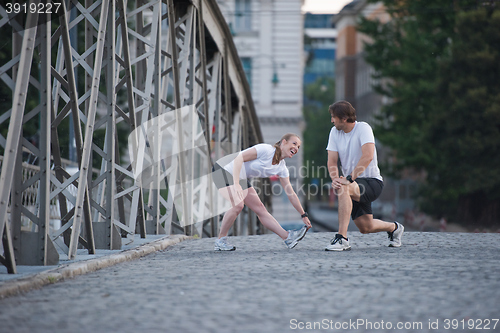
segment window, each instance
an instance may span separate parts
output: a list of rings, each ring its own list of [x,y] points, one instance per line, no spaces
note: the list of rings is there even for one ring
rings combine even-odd
[[[306,67],[306,72],[309,73],[325,74],[326,75],[334,76],[335,68],[335,64],[334,59],[313,59],[310,64]]]
[[[235,0],[235,24],[234,29],[236,33],[241,32],[246,32],[251,31],[251,0]]]
[[[252,68],[252,62],[251,58],[247,57],[242,57],[241,60],[245,74],[247,78],[248,84],[249,82],[250,87],[252,87],[252,79],[251,81],[252,75],[251,76]]]

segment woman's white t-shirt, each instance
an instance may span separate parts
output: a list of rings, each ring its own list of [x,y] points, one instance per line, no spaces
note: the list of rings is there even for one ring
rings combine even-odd
[[[282,178],[289,177],[289,171],[284,160],[282,160],[276,165],[271,164],[274,156],[276,148],[269,144],[258,144],[246,149],[242,152],[255,148],[257,152],[257,158],[243,163],[240,173],[240,179],[252,178],[254,177],[265,178],[277,175]],[[230,173],[233,174],[234,162],[234,157],[231,162],[226,165],[224,165],[218,162],[222,167]]]
[[[366,122],[355,122],[354,128],[348,133],[333,127],[330,132],[327,150],[338,152],[342,167],[342,171],[344,176],[351,174],[359,161],[362,155],[361,147],[367,143],[375,143],[375,140],[372,129]],[[378,165],[376,148],[375,148],[373,159],[367,168],[359,177],[366,178],[375,178],[383,181]]]

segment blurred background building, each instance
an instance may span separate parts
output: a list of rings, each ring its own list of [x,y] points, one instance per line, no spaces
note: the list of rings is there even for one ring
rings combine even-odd
[[[306,60],[306,65],[304,71],[304,85],[313,83],[319,78],[335,78],[335,53],[337,33],[333,22],[334,14],[325,14],[305,13],[304,18],[304,48]]]

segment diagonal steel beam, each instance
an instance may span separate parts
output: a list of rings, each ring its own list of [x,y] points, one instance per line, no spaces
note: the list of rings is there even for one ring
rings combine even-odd
[[[73,259],[76,255],[77,245],[80,233],[80,228],[82,223],[85,194],[88,190],[88,184],[89,170],[91,167],[90,160],[92,149],[92,142],[95,120],[97,109],[97,102],[99,91],[99,87],[104,49],[106,29],[108,17],[109,0],[103,0],[101,7],[99,28],[97,40],[97,44],[95,56],[95,62],[89,106],[82,156],[80,166],[80,173],[79,184],[75,206],[75,211],[68,255],[68,259]],[[93,232],[91,231],[86,234],[90,238]],[[91,228],[92,224],[90,220],[88,224]]]
[[[12,181],[13,170],[15,166],[17,157],[24,112],[31,68],[37,30],[38,16],[38,12],[32,13],[30,12],[27,17],[27,24],[33,24],[33,27],[26,29],[23,36],[21,53],[13,99],[13,104],[11,114],[5,149],[5,153],[0,176],[0,229],[2,233],[5,232],[6,245],[8,250],[6,261],[10,267],[7,267],[10,273],[16,273],[17,270],[12,246],[12,242],[7,219],[7,211]],[[38,0],[33,2],[38,4]]]

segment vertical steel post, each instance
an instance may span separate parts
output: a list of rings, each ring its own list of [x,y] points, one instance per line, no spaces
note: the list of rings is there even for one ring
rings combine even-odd
[[[118,0],[117,5],[119,13],[118,21],[122,29],[121,33],[124,63],[126,85],[127,87],[127,98],[129,111],[128,113],[130,130],[133,136],[132,140],[137,146],[138,140],[135,129],[137,128],[136,112],[134,94],[134,88],[130,52],[130,46],[128,38],[128,28],[126,18],[126,4],[125,0]],[[129,227],[134,229],[138,223],[141,238],[146,238],[146,229],[143,204],[143,188],[135,184],[132,186],[137,186],[137,190],[133,190],[129,223]]]
[[[200,51],[201,72],[202,88],[203,109],[204,119],[204,128],[207,145],[207,166],[210,171],[212,167],[211,154],[211,134],[209,116],[209,102],[207,84],[207,56],[205,42],[205,27],[203,19],[203,1],[199,1],[198,18],[198,32],[199,40],[198,40]],[[216,227],[217,220],[215,216],[210,219],[210,236],[215,237],[217,232]],[[210,200],[210,210],[214,212],[214,200]],[[214,199],[214,195],[212,192],[212,187],[209,187],[209,197]]]
[[[115,111],[116,105],[115,80],[115,39],[115,24],[114,20],[115,14],[115,1],[110,1],[109,5],[108,20],[106,39],[106,77],[107,109],[106,134],[106,161],[102,161],[106,166],[106,213],[105,220],[107,232],[109,235],[109,249],[121,249],[121,234],[115,225],[115,195],[116,191],[115,176],[115,150],[116,122]]]
[[[154,170],[154,184],[150,193],[152,197],[152,204],[153,208],[152,217],[154,230],[154,234],[159,234],[163,232],[160,223],[160,185],[161,181],[160,176],[162,172],[161,169],[161,159],[160,155],[162,143],[162,137],[160,130],[159,121],[155,125],[155,140],[154,138],[155,145],[151,148],[155,163],[153,166]],[[153,76],[152,81],[154,84],[154,98],[152,108],[152,117],[158,117],[162,114],[161,98],[160,94],[161,88],[161,31],[162,5],[160,1],[156,6],[156,10],[153,10],[153,15],[155,15],[152,24],[156,24],[156,46],[154,52],[154,68],[148,70],[153,70]]]
[[[183,151],[184,143],[183,136],[182,115],[180,109],[182,107],[182,103],[180,93],[180,86],[177,48],[175,22],[175,12],[173,0],[167,0],[168,6],[168,18],[171,43],[172,69],[174,81],[174,90],[176,113],[176,126],[178,135],[179,153],[179,165],[181,166],[179,169],[180,183],[184,184],[186,179],[185,172],[183,168],[186,164]],[[186,219],[190,217],[189,208],[189,203],[185,191],[181,188],[182,214],[183,218]],[[190,234],[190,228],[186,227],[185,230],[185,234]]]
[[[223,58],[222,57],[223,63],[223,81],[224,87],[223,85],[224,97],[224,111],[226,119],[226,130],[227,140],[230,144],[232,141],[232,114],[231,95],[231,91],[229,75],[229,59],[228,48],[226,43],[224,43]],[[233,226],[233,234],[237,236],[239,231],[238,228],[238,221],[236,221]]]
[[[17,153],[14,164],[16,166],[13,171],[10,177],[12,177],[12,184],[10,190],[10,224],[7,222],[6,226],[10,228],[9,237],[9,241],[12,237],[12,244],[9,245],[13,247],[13,257],[15,257],[14,264],[19,264],[19,259],[21,256],[22,246],[21,242],[22,212],[22,193],[21,189],[22,179],[22,154]],[[21,55],[23,48],[23,40],[21,32],[24,27],[17,28],[13,27],[12,40],[12,57],[16,58]],[[12,76],[13,82],[17,82],[17,79],[19,67],[19,60],[12,67]],[[18,134],[21,139],[23,136],[22,125]],[[22,144],[19,140],[18,147],[18,152],[22,150]],[[13,83],[12,90],[12,96],[14,96],[15,90],[15,83]],[[11,112],[10,117],[12,117],[12,109],[9,111]]]
[[[38,230],[38,249],[43,249],[42,258],[39,258],[43,265],[52,265],[57,264],[59,260],[59,256],[49,236],[50,222],[50,183],[51,171],[50,167],[51,157],[51,131],[50,127],[51,123],[52,102],[51,81],[51,25],[50,14],[46,14],[45,23],[40,25],[40,42],[41,74],[41,99],[40,103],[41,107],[40,114],[40,139],[39,144],[40,154],[39,171],[40,177],[39,196],[38,200],[40,204]]]

